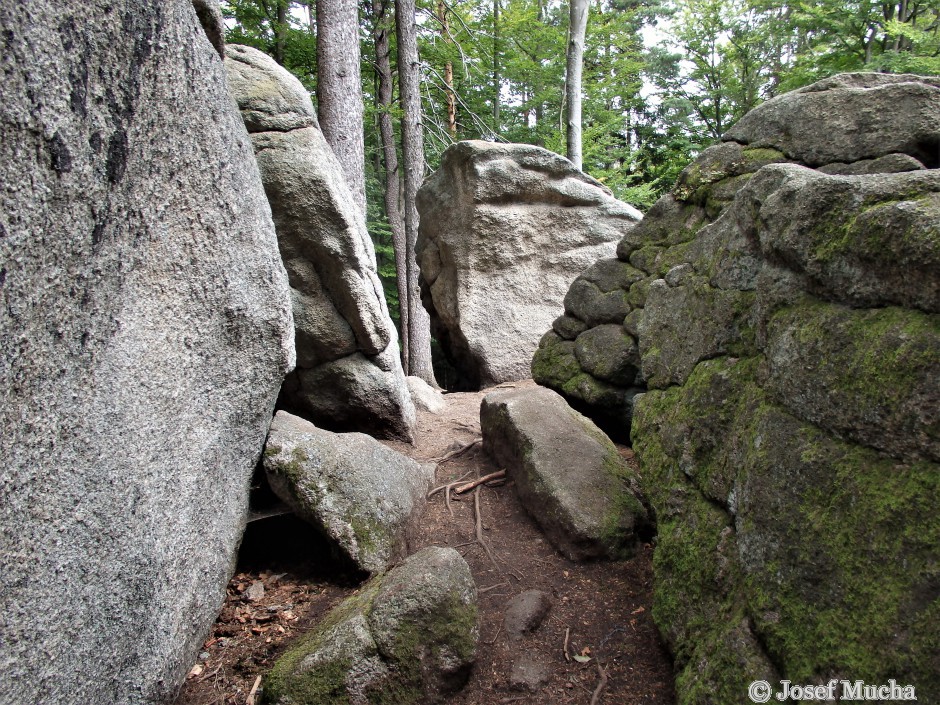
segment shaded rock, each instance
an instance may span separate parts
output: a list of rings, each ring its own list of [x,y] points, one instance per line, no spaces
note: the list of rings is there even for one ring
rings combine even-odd
[[[646,513],[630,485],[636,481],[615,447],[593,423],[569,407],[559,395],[545,388],[493,392],[484,398],[481,408],[481,423],[484,449],[496,459],[514,481],[522,504],[537,522],[555,547],[571,560],[628,555],[634,548],[636,529],[646,521]]]
[[[249,485],[282,379],[295,362],[287,283],[248,135],[225,87],[223,65],[198,24],[191,3],[145,1],[103,3],[39,0],[27,3],[0,2],[0,42],[5,70],[0,73],[0,264],[0,416],[3,432],[0,478],[0,664],[0,703],[162,703],[172,701],[222,605],[247,511]]]
[[[640,219],[637,210],[613,198],[608,189],[573,167],[566,159],[535,146],[467,141],[451,146],[443,155],[440,169],[428,178],[417,196],[421,223],[417,248],[421,274],[422,300],[431,314],[433,331],[461,377],[461,388],[478,388],[529,377],[529,363],[543,331],[551,325],[570,280],[599,257],[612,255],[617,241]]]
[[[522,690],[532,692],[536,692],[549,682],[551,674],[551,665],[549,659],[540,652],[532,650],[524,650],[513,655],[509,678],[509,687],[515,690]]]
[[[225,62],[229,84],[248,127],[274,218],[280,250],[293,291],[298,368],[285,385],[280,405],[332,430],[364,430],[383,436],[411,440],[416,417],[401,367],[397,339],[377,273],[373,244],[338,163],[319,129],[309,95],[297,79],[259,50],[232,44]]]
[[[524,636],[538,629],[553,606],[547,593],[537,590],[527,590],[515,596],[508,602],[504,618],[504,628],[511,639],[520,639]]]
[[[192,0],[193,7],[207,38],[221,58],[225,58],[225,27],[224,20],[218,0]]]
[[[384,446],[369,436],[357,433],[337,434],[319,429],[301,418],[279,411],[274,418],[264,453],[264,466],[271,488],[297,515],[317,527],[336,547],[341,555],[349,560],[359,569],[374,574],[385,570],[389,564],[407,553],[407,538],[413,522],[424,506],[424,497],[434,477],[434,466],[420,464]]]
[[[881,173],[896,173],[922,170],[926,168],[919,160],[906,154],[889,154],[882,157],[849,163],[834,162],[819,167],[818,172],[834,175],[867,175]]]
[[[478,637],[476,588],[466,562],[451,548],[428,547],[413,555],[388,573],[376,577],[327,615],[318,626],[278,660],[264,682],[265,701],[282,705],[317,705],[335,700],[357,705],[377,703],[415,704],[436,702],[464,685],[474,662]]]
[[[416,408],[432,413],[437,414],[441,413],[446,407],[446,403],[441,392],[433,388],[426,382],[420,378],[412,376],[407,376],[407,382],[412,400]]]
[[[640,359],[636,341],[626,333],[621,325],[601,325],[590,329],[579,335],[575,341],[574,352],[581,368],[596,378],[616,384],[623,385],[633,385],[639,369]]]

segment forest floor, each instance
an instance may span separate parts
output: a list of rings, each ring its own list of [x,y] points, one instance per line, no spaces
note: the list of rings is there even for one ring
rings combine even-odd
[[[441,491],[430,499],[421,528],[409,547],[412,552],[428,545],[456,547],[468,562],[480,593],[480,638],[476,664],[466,688],[446,700],[451,705],[592,705],[673,704],[672,665],[651,617],[652,550],[648,543],[628,561],[574,563],[557,554],[519,503],[512,482],[493,487],[485,486],[479,490],[479,516],[486,549],[476,541],[477,516],[473,491],[452,502],[450,514]],[[357,589],[356,578],[337,571],[310,529],[291,516],[250,523],[242,546],[237,572],[229,584],[225,605],[180,693],[175,705],[254,705],[253,686],[297,636],[314,626],[326,612]],[[480,438],[479,406],[486,392],[446,394],[447,407],[439,416],[419,411],[417,444],[385,443],[401,452],[422,461],[437,459]],[[512,597],[532,588],[549,594],[553,607],[539,629],[521,641],[512,642],[502,628],[506,604]],[[438,466],[437,484],[445,484],[466,476],[468,481],[499,470],[478,443]],[[550,665],[547,683],[536,693],[512,689],[510,673],[514,656],[522,650]],[[631,450],[620,446],[622,456],[635,465]],[[524,386],[532,382],[518,382],[500,388]]]

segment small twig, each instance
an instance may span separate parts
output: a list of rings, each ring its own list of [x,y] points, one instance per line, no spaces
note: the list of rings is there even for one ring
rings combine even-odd
[[[478,594],[484,594],[488,592],[497,588],[505,586],[509,586],[509,582],[503,582],[484,588],[478,589]]]
[[[197,679],[196,683],[201,683],[206,681],[210,678],[216,675],[222,668],[222,663],[213,671],[208,673]]]
[[[444,484],[433,489],[426,495],[426,499],[429,500],[437,493],[446,489],[454,487],[464,481],[468,476],[474,472],[472,469],[459,478],[447,484]]]
[[[606,669],[601,664],[599,660],[596,663],[600,678],[600,681],[593,693],[590,703],[590,705],[597,705],[601,692],[607,684],[608,680]]]
[[[570,662],[571,659],[569,653],[568,648],[570,633],[570,627],[565,629],[565,633],[563,649],[564,657],[566,661]]]
[[[250,691],[246,701],[246,705],[255,705],[255,696],[260,685],[262,680],[262,676],[258,675]]]
[[[461,455],[482,442],[482,438],[478,438],[465,445],[458,449],[449,452],[439,459],[434,459],[430,462],[435,462],[440,465],[452,459]]]
[[[498,627],[497,631],[492,640],[491,640],[484,642],[488,645],[494,645],[499,636],[503,625],[501,622],[498,626]]]
[[[455,494],[462,494],[483,484],[490,481],[505,478],[506,474],[506,470],[504,469],[487,475],[455,488],[454,491]]]

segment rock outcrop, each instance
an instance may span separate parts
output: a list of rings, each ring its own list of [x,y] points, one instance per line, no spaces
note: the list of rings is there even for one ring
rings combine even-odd
[[[250,141],[226,88],[222,62],[204,34],[189,0],[82,2],[67,0],[0,1],[0,95],[0,389],[3,463],[0,467],[0,703],[164,703],[172,700],[221,606],[247,512],[249,486],[283,377],[294,364],[293,331],[288,285]]]
[[[635,209],[613,198],[608,189],[573,166],[567,159],[535,146],[466,141],[455,144],[443,154],[440,168],[426,180],[418,194],[420,225],[417,248],[423,303],[430,313],[434,335],[458,372],[457,389],[476,389],[530,377],[529,364],[540,337],[553,318],[571,280],[600,256],[613,256],[615,245],[641,217]]]
[[[366,432],[410,441],[415,423],[415,412],[401,366],[396,332],[386,306],[382,286],[377,274],[374,248],[340,167],[319,128],[309,95],[297,79],[262,52],[249,47],[229,45],[225,62],[230,88],[239,105],[252,140],[277,231],[281,254],[290,280],[296,330],[297,368],[285,382],[280,405],[332,430]]]
[[[637,280],[622,288],[622,329],[636,345],[628,357],[638,374],[631,387],[588,369],[582,339],[613,325],[613,309],[601,298],[557,321],[532,363],[537,378],[578,398],[578,375],[627,395],[649,389],[635,400],[632,435],[645,490],[658,519],[654,616],[676,657],[680,703],[737,703],[752,679],[825,682],[831,677],[915,684],[919,700],[940,696],[940,664],[933,634],[940,633],[937,596],[940,520],[931,500],[940,494],[940,172],[940,80],[858,73],[839,76],[776,98],[752,111],[682,173],[675,187],[618,246],[618,263],[635,269]]]
[[[338,434],[319,429],[309,422],[280,410],[273,420],[264,452],[264,466],[269,484],[276,495],[300,517],[320,530],[337,550],[338,557],[349,561],[359,570],[373,574],[384,572],[390,563],[407,555],[408,536],[425,503],[425,496],[434,478],[435,465],[423,465],[383,445],[369,436],[358,433]]]
[[[484,450],[493,456],[515,483],[521,503],[541,527],[549,541],[570,560],[630,556],[637,541],[636,530],[647,522],[646,511],[634,493],[638,488],[636,478],[611,441],[588,419],[570,408],[560,395],[546,388],[495,391],[484,397],[480,412]]]
[[[354,705],[416,705],[434,703],[463,686],[475,659],[479,630],[477,624],[477,592],[468,565],[454,549],[431,546],[420,551],[389,572],[373,579],[328,614],[318,626],[278,660],[264,682],[265,701],[279,705],[318,705],[335,701]]]

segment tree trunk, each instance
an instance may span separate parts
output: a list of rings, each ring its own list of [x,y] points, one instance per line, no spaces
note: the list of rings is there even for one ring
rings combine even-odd
[[[287,15],[289,0],[276,0],[275,11],[275,19],[272,29],[274,37],[274,53],[273,57],[277,63],[283,65],[284,61],[284,51],[287,25]]]
[[[392,234],[395,259],[400,321],[402,365],[407,374],[410,366],[409,305],[406,234],[400,206],[399,166],[391,110],[393,98],[393,79],[391,66],[389,34],[392,26],[390,19],[391,0],[372,0],[374,20],[373,32],[376,56],[378,124],[384,160],[384,203]]]
[[[436,386],[431,360],[429,315],[421,305],[415,249],[418,226],[418,216],[415,199],[424,174],[424,158],[420,85],[420,68],[418,55],[415,0],[395,0],[399,83],[402,111],[401,130],[404,177],[404,215],[406,238],[406,257],[409,321],[409,365],[408,374],[419,377]]]
[[[452,140],[457,141],[456,106],[456,95],[454,89],[453,66],[452,61],[448,60],[445,64],[444,76],[448,121],[448,131]],[[441,33],[445,44],[453,44],[444,0],[438,0],[437,7],[438,18],[441,28]]]
[[[588,0],[570,0],[569,42],[567,52],[567,60],[565,92],[567,97],[566,112],[566,125],[567,157],[578,169],[582,169],[582,146],[581,101],[583,57],[588,11]]]
[[[317,90],[319,123],[325,138],[339,160],[359,210],[365,216],[364,134],[358,27],[358,5],[356,0],[316,0],[317,32],[318,79]]]
[[[499,54],[500,26],[500,4],[499,0],[493,0],[493,21],[494,25],[493,38],[493,126],[494,136],[499,134],[500,100],[500,77]]]

